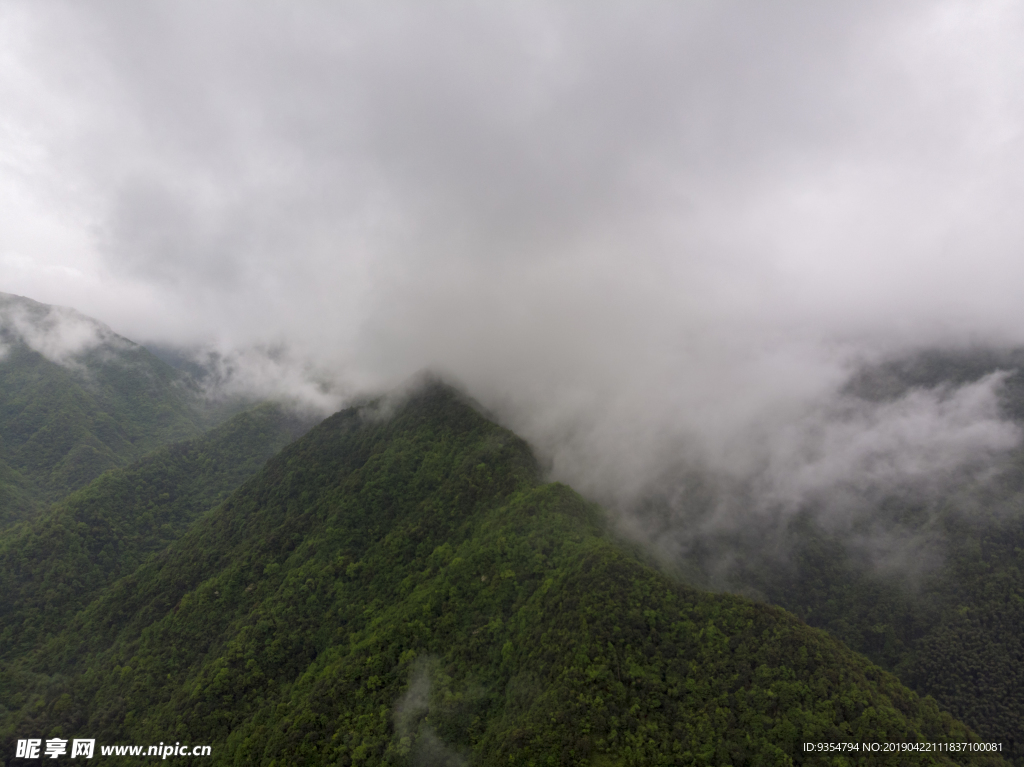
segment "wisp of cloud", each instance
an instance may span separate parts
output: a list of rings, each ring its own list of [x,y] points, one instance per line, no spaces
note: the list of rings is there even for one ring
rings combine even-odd
[[[132,339],[197,348],[226,364],[222,378],[261,396],[288,394],[329,410],[356,393],[393,387],[424,368],[450,377],[535,444],[557,476],[623,510],[697,468],[744,492],[744,507],[799,508],[809,497],[868,497],[896,483],[919,488],[979,467],[1016,446],[1020,434],[995,408],[999,375],[953,390],[918,390],[886,404],[853,401],[842,392],[855,369],[917,347],[1024,342],[1021,302],[1024,186],[1024,10],[1002,2],[812,3],[463,4],[246,4],[225,2],[98,4],[9,2],[0,9],[0,201],[0,289],[86,311]]]

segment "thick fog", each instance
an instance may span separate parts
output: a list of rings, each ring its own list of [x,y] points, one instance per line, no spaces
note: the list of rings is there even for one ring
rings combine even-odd
[[[427,368],[451,378],[535,444],[557,477],[625,509],[655,485],[697,466],[757,489],[755,504],[797,508],[812,498],[872,495],[894,486],[933,487],[944,477],[975,472],[1019,441],[1019,431],[998,414],[999,373],[960,389],[923,389],[874,405],[842,393],[845,380],[860,365],[923,346],[1024,343],[1024,144],[1024,9],[1008,2],[802,3],[339,3],[125,2],[2,2],[0,16],[0,290],[78,309],[135,341],[185,346],[219,354],[231,384],[262,394],[303,393],[327,408],[359,392],[386,389]]]

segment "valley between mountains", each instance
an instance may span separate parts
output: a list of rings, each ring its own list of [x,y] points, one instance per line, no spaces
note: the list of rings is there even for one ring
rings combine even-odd
[[[358,401],[321,421],[278,403],[208,405],[190,377],[96,323],[93,345],[48,357],[23,331],[25,321],[42,328],[55,309],[6,295],[3,306],[23,321],[4,325],[0,382],[0,749],[11,766],[18,738],[84,737],[104,743],[208,742],[214,764],[575,765],[1024,764],[1022,625],[1024,621],[1024,521],[1020,456],[990,485],[959,488],[977,501],[970,518],[951,506],[938,521],[951,544],[942,565],[912,589],[872,573],[806,515],[791,522],[798,544],[787,567],[776,567],[742,536],[710,542],[689,566],[699,574],[720,545],[748,555],[732,574],[736,592],[761,594],[756,599],[702,588],[707,583],[622,537],[608,512],[562,483],[548,481],[529,445],[493,420],[464,393],[431,377],[402,392]],[[921,375],[981,377],[1008,360],[974,355],[890,368],[885,381],[919,387]],[[998,751],[933,750],[887,757],[861,751],[808,755],[805,743],[997,744]],[[912,524],[911,508],[879,508]]]

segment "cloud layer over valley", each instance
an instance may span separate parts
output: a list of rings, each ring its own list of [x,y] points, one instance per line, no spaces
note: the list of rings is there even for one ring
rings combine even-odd
[[[335,407],[354,393],[393,386],[426,367],[450,377],[540,448],[557,476],[626,509],[669,476],[700,466],[754,490],[759,504],[797,508],[814,498],[873,497],[895,486],[935,488],[936,477],[977,475],[1021,438],[996,406],[1003,373],[958,387],[918,388],[878,403],[842,392],[857,367],[918,347],[1024,344],[1024,183],[1024,10],[1007,2],[493,4],[148,2],[10,2],[0,6],[0,290],[79,309],[133,340],[214,350],[233,366],[235,381],[262,393],[289,391]]]

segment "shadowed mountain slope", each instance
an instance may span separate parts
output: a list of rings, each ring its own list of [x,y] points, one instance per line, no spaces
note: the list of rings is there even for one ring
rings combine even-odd
[[[111,470],[37,517],[6,530],[0,540],[0,659],[18,656],[66,627],[68,621],[112,582],[134,571],[142,562],[180,536],[196,518],[216,505],[263,466],[264,462],[312,424],[269,403],[240,414],[196,440],[160,448],[128,467]]]
[[[113,333],[107,326],[69,309],[45,305],[22,297],[0,293],[0,528],[25,518],[110,469],[127,464],[163,444],[199,436],[204,426],[196,408],[196,396],[182,375],[139,346]]]
[[[1001,742],[1004,755],[1024,766],[1024,451],[1019,447],[993,461],[986,476],[947,480],[941,495],[921,496],[898,486],[880,497],[868,499],[847,524],[821,523],[828,516],[812,503],[782,526],[769,519],[760,529],[755,518],[743,529],[702,540],[702,548],[688,558],[689,573],[713,573],[723,560],[734,563],[726,578],[715,585],[722,589],[756,594],[830,633],[891,672],[922,695],[928,695],[990,742]],[[1024,425],[1024,350],[975,348],[958,350],[927,350],[865,369],[852,379],[847,391],[864,400],[886,403],[914,391],[950,392],[996,373],[1002,376],[998,403],[1003,416]],[[855,542],[867,539],[887,545],[892,560],[885,568],[875,564],[873,548]]]
[[[976,739],[965,727],[841,644],[777,608],[681,586],[623,549],[606,534],[604,513],[560,484],[542,484],[531,451],[516,436],[490,422],[450,388],[430,383],[402,401],[350,408],[328,419],[273,458],[261,472],[159,554],[105,590],[46,645],[12,660],[3,683],[15,705],[4,717],[4,734],[83,735],[107,742],[213,743],[213,764],[604,764],[793,764],[804,741],[962,742]],[[961,753],[908,756],[907,764],[969,762]],[[859,753],[852,763],[872,763]]]

